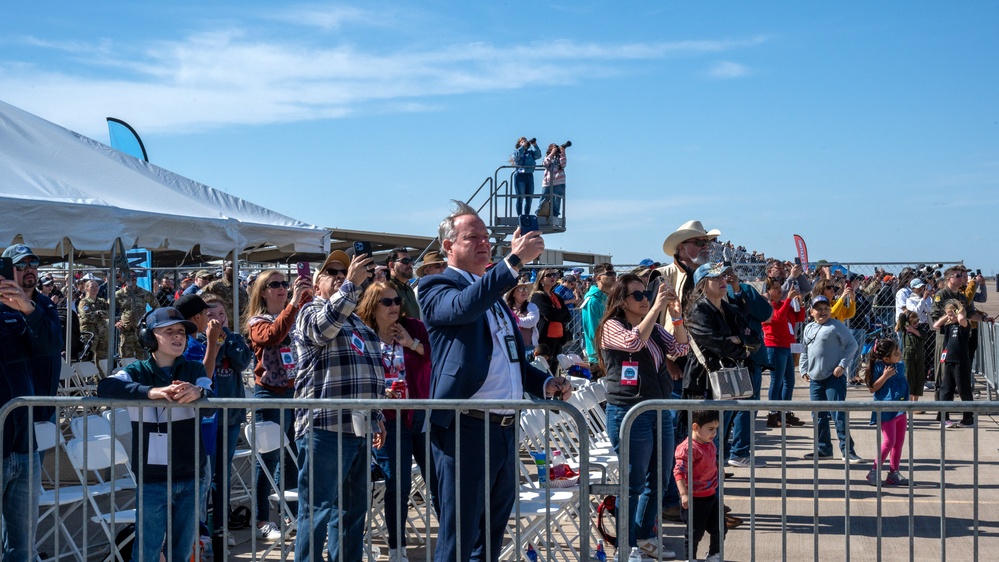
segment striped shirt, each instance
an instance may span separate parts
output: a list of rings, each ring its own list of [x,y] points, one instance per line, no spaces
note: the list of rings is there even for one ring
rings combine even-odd
[[[379,337],[353,312],[360,295],[360,288],[346,280],[329,301],[317,296],[299,311],[292,336],[298,366],[295,384],[295,397],[299,399],[374,399],[385,398],[385,378]],[[316,409],[296,409],[296,440],[307,435],[310,423],[317,429],[337,431],[341,428],[352,433],[350,409]],[[372,410],[372,420],[381,422],[384,418],[380,410]]]
[[[656,338],[650,337],[643,343],[638,327],[628,328],[621,320],[612,318],[607,321],[604,325],[600,344],[602,348],[632,353],[636,353],[644,349],[648,350],[653,359],[656,369],[660,369],[667,356],[686,356],[689,345],[678,343],[673,336],[658,323],[653,327],[660,339],[667,343],[665,349],[656,342]]]

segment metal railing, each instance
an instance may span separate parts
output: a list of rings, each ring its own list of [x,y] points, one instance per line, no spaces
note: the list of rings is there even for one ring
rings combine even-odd
[[[987,457],[980,451],[981,426],[999,407],[995,402],[949,402],[675,401],[646,401],[629,409],[621,424],[620,458],[630,459],[632,426],[640,414],[653,411],[659,428],[665,418],[707,408],[724,412],[770,410],[816,412],[834,410],[854,414],[844,430],[860,455],[870,457],[882,447],[881,421],[868,428],[866,413],[904,410],[909,416],[901,471],[914,485],[896,489],[882,483],[887,469],[874,464],[875,487],[863,480],[872,462],[857,465],[819,458],[797,460],[797,454],[814,450],[817,426],[750,432],[750,467],[760,458],[771,464],[762,468],[737,468],[733,478],[719,468],[719,504],[732,503],[736,514],[746,514],[749,533],[731,533],[720,554],[737,552],[737,559],[937,559],[979,559],[993,539],[995,505],[988,493],[999,484],[994,454]],[[542,560],[590,560],[594,542],[591,535],[595,501],[608,494],[618,495],[618,544],[628,545],[629,461],[618,464],[619,483],[605,483],[590,447],[593,427],[584,414],[572,404],[553,401],[485,401],[379,400],[216,399],[194,403],[196,409],[248,409],[249,421],[262,409],[280,409],[283,416],[294,416],[294,409],[328,409],[342,413],[367,409],[424,411],[513,410],[522,420],[512,428],[518,456],[516,497],[499,558],[518,560],[529,542]],[[130,453],[113,446],[105,453],[93,447],[103,440],[126,437],[120,425],[123,407],[150,407],[150,401],[83,398],[21,398],[0,408],[0,425],[17,409],[56,405],[59,435],[71,432],[79,441],[71,445],[56,436],[43,464],[29,462],[28,474],[44,474],[48,505],[66,504],[48,515],[66,529],[39,525],[38,535],[50,534],[41,547],[54,557],[73,557],[73,547],[87,560],[114,559],[118,534],[144,507],[129,479],[143,487],[143,466],[133,474],[124,469],[122,454],[143,456],[146,445],[141,439]],[[526,460],[530,452],[550,454],[557,447],[572,454],[582,475],[576,488],[561,489],[539,486],[537,469]],[[383,510],[385,485],[365,469],[364,552],[378,557],[388,525]],[[396,532],[423,544],[428,554],[435,547],[437,519],[429,491],[422,499],[404,502],[417,516],[402,515],[394,524]],[[235,550],[220,540],[222,554],[249,554],[250,559],[290,559],[292,540],[285,533],[275,542],[266,542],[254,535]],[[970,428],[952,430],[912,412],[945,412],[958,410],[975,413],[976,423]],[[681,558],[696,554],[678,548],[692,524],[656,529]],[[309,482],[317,477],[343,479],[342,472],[309,456]],[[270,485],[256,476],[254,459],[244,479],[252,509],[257,488]],[[82,416],[108,410],[111,437],[97,437],[95,420]],[[280,509],[295,497],[280,478],[272,497]],[[654,489],[650,501],[658,515],[665,508],[664,489]],[[215,514],[224,540],[231,536],[229,513]],[[489,466],[490,458],[462,458],[459,451],[456,458],[473,466]],[[166,420],[181,405],[157,402]],[[250,452],[261,449],[257,431],[248,431]],[[29,440],[39,442],[43,426],[28,426]],[[659,460],[650,465],[653,475],[672,469]],[[681,423],[677,443],[691,435],[691,428]],[[283,532],[295,528],[294,517],[279,522]],[[371,464],[372,448],[363,447],[363,467]],[[202,434],[196,431],[189,446],[201,448]],[[205,492],[201,479],[194,479],[194,494]],[[114,469],[92,470],[105,460]],[[724,468],[726,459],[720,449],[716,462]],[[204,511],[196,506],[194,517],[204,519]],[[401,480],[395,479],[397,496],[402,494]],[[430,453],[430,441],[423,441],[424,453]],[[719,512],[719,525],[725,526],[724,513]],[[401,415],[391,422],[401,429]],[[235,486],[235,475],[223,487]],[[311,425],[306,436],[316,435]],[[481,437],[488,444],[489,430]]]
[[[987,387],[990,401],[999,398],[999,342],[995,323],[989,322],[980,322],[978,329],[979,344],[976,352],[975,363],[975,371],[982,374],[987,383]]]

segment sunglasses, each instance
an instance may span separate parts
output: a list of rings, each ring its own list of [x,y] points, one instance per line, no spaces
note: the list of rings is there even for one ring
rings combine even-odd
[[[690,244],[694,245],[698,247],[703,247],[707,246],[710,242],[710,240],[698,239],[690,240],[683,242],[686,244]]]
[[[409,265],[413,263],[413,259],[409,258],[403,258],[395,260],[399,263],[401,263],[404,265]]]
[[[841,289],[841,287],[840,286],[836,286],[828,285],[825,290],[830,290],[837,291]]]
[[[645,291],[634,291],[628,294],[628,296],[631,296],[635,301],[640,303],[647,299],[651,302],[652,298],[651,292]]]
[[[347,273],[347,269],[328,268],[326,271],[327,274],[334,277],[341,275],[345,277]]]
[[[12,265],[17,271],[23,271],[29,267],[33,269],[37,269],[40,264],[40,260],[32,260],[28,261],[22,261]]]
[[[283,288],[287,289],[291,285],[286,281],[272,281],[267,284],[267,288],[274,289]]]
[[[601,275],[611,277],[616,277],[617,275],[618,274],[614,271],[609,271],[601,274]]]
[[[388,307],[393,305],[397,306],[401,306],[402,302],[402,298],[398,296],[394,298],[381,298],[378,302],[384,306]]]
[[[543,277],[548,278],[553,278],[557,277],[557,274],[555,273],[547,273],[543,275]]]

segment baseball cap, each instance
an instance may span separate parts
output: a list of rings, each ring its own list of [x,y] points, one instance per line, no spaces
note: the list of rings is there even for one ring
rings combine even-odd
[[[175,301],[173,308],[177,309],[182,315],[184,319],[190,319],[209,307],[200,296],[192,294],[182,296]]]
[[[38,259],[38,258],[29,247],[23,244],[15,244],[8,247],[3,251],[2,256],[11,258],[13,263],[16,264],[26,259],[31,258]]]
[[[204,277],[214,278],[214,275],[210,272],[206,270],[199,270],[195,273],[194,277],[197,278],[206,278]]]
[[[815,308],[819,304],[824,304],[829,305],[830,303],[829,299],[824,296],[821,295],[813,297],[811,304],[811,308]]]
[[[660,266],[659,262],[656,262],[650,258],[646,258],[642,260],[637,264],[641,267],[650,268],[654,268]]]
[[[910,288],[915,289],[922,287],[926,284],[925,283],[922,279],[917,277],[913,279],[910,283]]]
[[[695,285],[700,282],[704,278],[717,277],[733,273],[733,270],[731,266],[726,266],[721,262],[711,264],[704,264],[700,266],[695,270],[693,279]]]
[[[162,307],[154,310],[146,317],[145,322],[146,329],[151,330],[177,324],[183,324],[186,332],[189,335],[195,333],[197,329],[194,323],[184,319],[180,311],[173,307]]]

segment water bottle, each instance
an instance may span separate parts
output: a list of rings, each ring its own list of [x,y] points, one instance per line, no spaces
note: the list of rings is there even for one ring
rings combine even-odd
[[[595,559],[599,562],[606,562],[607,558],[603,539],[599,539],[597,544],[597,548],[595,554]]]
[[[537,562],[538,559],[537,554],[533,547],[531,543],[528,543],[526,551],[526,556],[530,562]]]
[[[552,449],[552,459],[551,478],[553,480],[566,477],[567,470],[568,466],[564,457],[559,449]]]
[[[628,560],[628,562],[642,562],[642,556],[638,547],[632,547]]]

